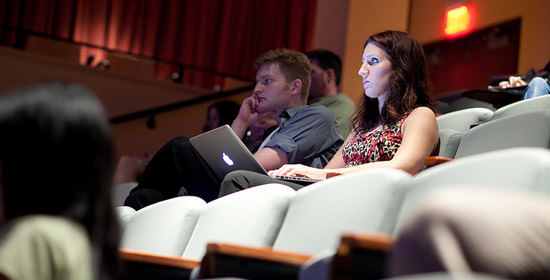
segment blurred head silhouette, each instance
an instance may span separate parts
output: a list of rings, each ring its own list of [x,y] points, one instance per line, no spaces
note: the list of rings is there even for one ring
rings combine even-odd
[[[68,83],[51,82],[27,87],[7,94],[0,99],[0,130],[3,134],[0,138],[0,181],[3,192],[3,203],[5,219],[10,220],[24,215],[41,214],[63,216],[83,225],[87,231],[95,256],[96,264],[99,278],[105,278],[103,274],[114,275],[117,257],[118,235],[118,226],[115,219],[110,190],[113,170],[113,148],[109,122],[100,103],[89,91],[79,85]]]

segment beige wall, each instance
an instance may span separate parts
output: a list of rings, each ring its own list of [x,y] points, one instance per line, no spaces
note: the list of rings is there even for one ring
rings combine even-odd
[[[469,0],[466,2],[472,6],[478,15],[474,23],[474,29],[480,29],[513,19],[521,17],[522,21],[518,68],[518,73],[523,73],[531,67],[542,68],[550,58],[550,0],[531,0],[513,1],[491,0]],[[410,31],[422,44],[429,43],[443,39],[443,26],[445,6],[450,1],[438,0],[414,0],[412,3]]]
[[[159,114],[154,117],[156,122],[156,127],[153,129],[148,128],[146,124],[148,118],[144,118],[113,125],[112,129],[116,144],[116,148],[119,155],[127,154],[128,155],[141,156],[145,154],[152,155],[165,143],[172,138],[178,136],[193,136],[201,133],[203,125],[206,120],[207,108],[213,103],[218,100],[233,100],[240,104],[244,98],[250,96],[250,91],[229,97],[197,104],[185,107],[181,109]]]
[[[332,0],[317,0],[316,14],[315,19],[315,26],[312,38],[312,49],[326,49],[330,50],[338,55],[342,58],[344,57],[347,32],[347,23],[349,4],[350,0],[340,0],[336,1]]]
[[[374,33],[390,29],[406,31],[407,27],[409,8],[409,0],[350,0],[347,26],[346,49],[343,59],[343,64],[342,91],[350,96],[353,100],[357,100],[361,96],[363,91],[360,78],[357,74],[360,64],[362,53],[362,46],[368,36]]]
[[[12,89],[33,83],[51,80],[60,80],[77,82],[91,89],[102,103],[109,117],[116,117],[126,114],[193,99],[214,93],[210,91],[194,89],[178,84],[139,77],[130,76],[83,66],[71,61],[67,61],[58,57],[48,57],[39,54],[8,48],[0,47],[0,64],[11,66],[0,69],[2,80],[0,84],[0,95]],[[146,153],[152,155],[170,138],[181,135],[192,136],[202,132],[202,127],[206,119],[206,111],[208,106],[217,100],[213,100],[164,113],[155,116],[157,125],[155,129],[148,128],[146,124],[147,118],[116,124],[112,126],[116,148],[118,154],[142,155]],[[251,94],[248,92],[228,98],[240,103],[243,98]]]
[[[362,52],[362,45],[369,35],[386,29],[407,30],[417,38],[421,44],[425,44],[443,40],[443,24],[446,5],[458,2],[449,0],[349,0],[349,3],[342,4],[348,6],[347,28],[341,32],[346,34],[345,41],[345,51],[343,57],[344,68],[342,82],[342,91],[354,99],[359,98],[363,92],[357,71],[360,65],[360,59]],[[550,24],[550,0],[503,1],[499,0],[467,0],[466,2],[474,7],[477,13],[474,30],[483,28],[520,17],[522,18],[521,38],[517,73],[525,73],[530,67],[541,68],[550,60],[550,32],[548,28]],[[410,5],[410,25],[409,27],[409,6]],[[322,27],[323,25],[316,23],[316,27]]]

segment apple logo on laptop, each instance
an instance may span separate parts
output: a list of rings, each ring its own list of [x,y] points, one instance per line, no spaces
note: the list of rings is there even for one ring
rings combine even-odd
[[[222,153],[222,158],[227,165],[232,166],[234,163],[229,156],[224,153]]]

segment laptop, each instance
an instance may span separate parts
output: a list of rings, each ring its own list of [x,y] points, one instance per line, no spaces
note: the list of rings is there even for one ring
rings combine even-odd
[[[268,175],[266,171],[256,160],[253,155],[244,144],[228,125],[225,125],[196,136],[189,139],[190,142],[213,170],[220,178],[224,178],[229,172],[236,170],[246,170]],[[300,184],[307,185],[319,181],[319,180],[306,177],[294,176],[286,176],[274,175],[273,178]]]

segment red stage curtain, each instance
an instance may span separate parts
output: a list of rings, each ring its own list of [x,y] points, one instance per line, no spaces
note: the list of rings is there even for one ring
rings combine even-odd
[[[35,1],[13,0],[0,0],[0,22],[11,27],[19,27],[41,33],[129,53],[141,55],[184,65],[183,77],[186,82],[207,87],[211,87],[222,79],[208,72],[222,73],[231,76],[254,79],[253,62],[258,55],[270,49],[284,47],[301,51],[307,50],[310,46],[316,0],[39,0]],[[157,70],[157,78],[164,78],[177,68],[169,65],[158,65]],[[13,42],[8,32],[2,31],[2,43]],[[82,60],[94,50],[88,49],[82,54]],[[101,52],[96,51],[96,55],[101,56]]]

